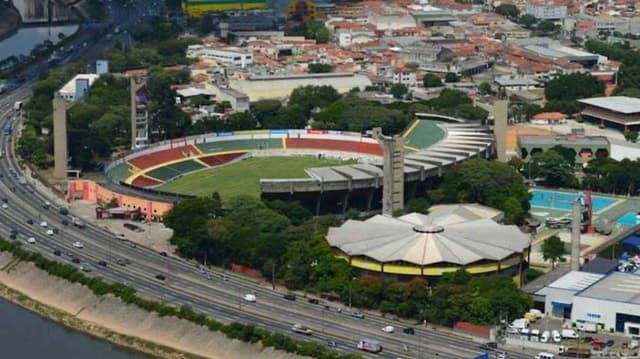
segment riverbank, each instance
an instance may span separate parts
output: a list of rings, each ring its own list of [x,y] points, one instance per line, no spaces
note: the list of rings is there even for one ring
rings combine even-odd
[[[20,16],[18,12],[10,3],[0,2],[0,19],[3,19],[0,22],[0,41],[16,33],[20,27],[21,20]]]
[[[252,357],[259,359],[292,359],[301,357],[257,345],[229,339],[219,332],[211,332],[206,328],[172,317],[159,317],[156,313],[147,312],[134,306],[125,304],[115,297],[108,295],[98,297],[87,288],[49,275],[32,264],[18,261],[7,253],[0,253],[0,296],[24,308],[69,327],[109,341],[117,345],[149,354],[157,357],[175,359],[186,358],[237,359]]]

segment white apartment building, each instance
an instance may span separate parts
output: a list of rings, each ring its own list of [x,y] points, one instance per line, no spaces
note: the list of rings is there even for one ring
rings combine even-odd
[[[525,12],[533,16],[539,20],[564,20],[567,16],[567,5],[554,5],[550,3],[528,3],[525,8]]]
[[[208,60],[212,60],[222,64],[233,65],[245,68],[253,64],[253,56],[251,52],[234,47],[220,48],[213,48],[201,45],[190,45],[187,49],[187,58],[198,58]]]
[[[416,77],[416,72],[411,70],[401,69],[394,69],[392,79],[392,83],[397,84],[402,84],[408,87],[415,87],[417,82]]]

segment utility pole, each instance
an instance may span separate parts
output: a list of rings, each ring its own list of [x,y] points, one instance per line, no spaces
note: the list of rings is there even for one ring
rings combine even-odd
[[[275,282],[275,260],[272,260],[272,290],[276,291],[274,290],[276,289]]]

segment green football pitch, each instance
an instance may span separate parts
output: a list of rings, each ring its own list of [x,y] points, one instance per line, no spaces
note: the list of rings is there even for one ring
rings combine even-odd
[[[223,199],[243,194],[257,197],[260,195],[259,178],[304,178],[308,177],[304,170],[305,168],[330,166],[355,163],[355,161],[344,161],[336,159],[319,159],[313,156],[305,156],[303,157],[254,157],[221,167],[208,169],[184,176],[159,187],[159,190],[168,192],[201,196],[207,196],[214,192],[218,192]]]

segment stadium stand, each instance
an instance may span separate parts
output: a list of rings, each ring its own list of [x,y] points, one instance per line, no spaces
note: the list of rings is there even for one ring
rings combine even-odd
[[[383,156],[383,149],[376,143],[353,141],[321,139],[300,138],[290,138],[286,139],[286,148],[299,149],[309,149],[330,150],[346,152],[363,153],[379,156]]]
[[[195,145],[204,153],[210,153],[239,150],[249,150],[272,149],[278,149],[282,148],[282,138],[264,138],[262,139],[250,139],[228,140],[211,142]]]
[[[159,185],[163,183],[163,182],[157,180],[149,177],[144,176],[140,176],[136,178],[135,178],[133,182],[132,183],[133,186],[140,187],[150,187]]]
[[[151,177],[156,178],[163,181],[167,181],[173,178],[183,174],[204,168],[205,166],[198,162],[194,160],[187,160],[161,167],[148,172],[147,175]]]
[[[418,120],[415,126],[410,129],[405,138],[405,145],[418,149],[423,149],[431,146],[445,137],[445,133],[443,129],[439,127],[437,122],[434,121]]]
[[[111,180],[117,183],[125,181],[132,173],[129,167],[128,163],[124,162],[118,164],[114,166],[109,170],[108,175],[111,176]]]
[[[134,166],[140,169],[146,169],[164,163],[199,154],[199,151],[191,145],[188,145],[169,149],[151,153],[138,157],[130,159],[129,162]]]
[[[248,152],[234,152],[232,153],[217,154],[201,157],[198,159],[210,166],[218,166],[227,163],[243,156]]]

